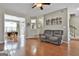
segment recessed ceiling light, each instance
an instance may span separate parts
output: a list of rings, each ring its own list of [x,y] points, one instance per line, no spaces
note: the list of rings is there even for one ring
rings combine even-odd
[[[76,9],[79,10],[79,8]]]

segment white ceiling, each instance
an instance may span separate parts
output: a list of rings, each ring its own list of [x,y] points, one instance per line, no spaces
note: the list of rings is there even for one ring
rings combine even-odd
[[[57,10],[64,8],[68,8],[70,12],[70,13],[74,13],[79,14],[79,11],[77,10],[75,10],[79,7],[79,3],[51,3],[51,5],[46,6],[45,5],[44,10],[40,10],[39,8],[34,8],[33,10],[32,5],[32,3],[3,3],[5,4],[1,3],[0,2],[0,7],[6,10],[8,10],[16,12],[26,16],[26,15],[33,16],[41,15],[49,13],[54,11]]]

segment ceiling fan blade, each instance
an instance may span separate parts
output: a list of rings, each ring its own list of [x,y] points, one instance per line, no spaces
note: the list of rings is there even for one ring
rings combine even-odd
[[[40,9],[43,10],[43,7],[41,5]]]
[[[43,10],[43,5],[50,5],[52,3],[39,3],[35,4],[35,2],[32,7],[32,8],[36,8],[35,7],[42,9],[40,10]]]
[[[44,5],[50,5],[52,3],[41,3]]]
[[[37,5],[33,5],[32,8],[35,8],[36,6]]]

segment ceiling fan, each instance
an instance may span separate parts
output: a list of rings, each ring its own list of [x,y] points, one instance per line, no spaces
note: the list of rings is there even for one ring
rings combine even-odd
[[[50,5],[50,3],[33,3],[33,4],[32,8],[36,8],[36,7],[41,9],[42,10],[43,10],[43,6],[46,5]]]

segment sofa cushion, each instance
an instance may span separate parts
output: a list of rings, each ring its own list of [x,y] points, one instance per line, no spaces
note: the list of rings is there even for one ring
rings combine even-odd
[[[61,37],[63,35],[53,35],[56,37]]]
[[[49,34],[45,34],[46,37],[51,37],[53,35]]]
[[[46,30],[45,29],[44,34],[51,34],[51,30]]]
[[[55,36],[48,38],[51,40],[57,40],[59,38],[57,37],[53,37]]]

